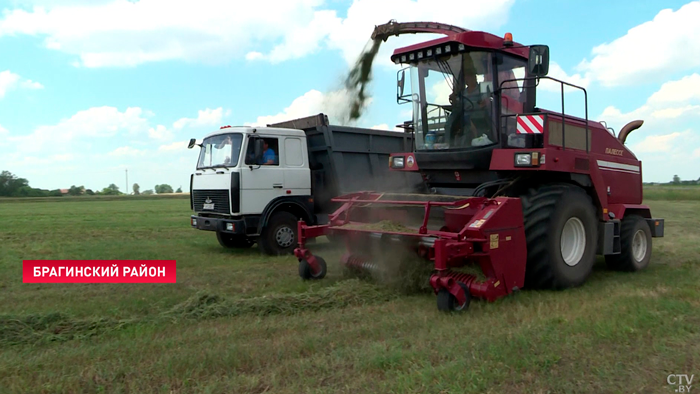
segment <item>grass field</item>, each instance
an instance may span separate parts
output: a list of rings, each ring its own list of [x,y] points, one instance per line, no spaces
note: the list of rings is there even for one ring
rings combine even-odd
[[[0,393],[127,393],[468,393],[673,393],[675,388],[665,382],[670,373],[700,375],[700,201],[689,198],[672,202],[649,198],[654,215],[666,218],[666,238],[654,240],[652,263],[646,271],[634,274],[610,273],[601,259],[586,285],[563,292],[524,291],[491,304],[475,300],[466,314],[447,315],[437,312],[434,295],[429,293],[403,294],[369,282],[344,279],[338,266],[330,260],[327,280],[304,284],[299,278],[294,257],[264,257],[255,250],[235,251],[221,249],[213,234],[189,229],[189,200],[176,198],[118,199],[84,201],[78,198],[71,201],[0,202]],[[178,284],[22,284],[22,259],[177,259]],[[324,256],[338,256],[328,245],[319,244]]]

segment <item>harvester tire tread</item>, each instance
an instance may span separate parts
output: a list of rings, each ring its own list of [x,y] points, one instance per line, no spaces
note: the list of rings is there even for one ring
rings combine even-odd
[[[286,211],[279,211],[272,214],[268,221],[267,225],[263,227],[262,232],[259,237],[258,242],[260,248],[265,254],[275,256],[291,254],[298,245],[298,241],[297,226],[298,220],[296,216]],[[276,237],[279,230],[285,227],[291,228],[293,234],[293,238],[289,246],[283,247],[277,243]]]
[[[219,232],[217,230],[217,239],[220,245],[225,248],[239,249],[244,248],[249,248],[256,242],[243,235],[237,235]]]
[[[651,231],[645,219],[638,215],[630,215],[624,217],[621,222],[620,233],[620,243],[621,249],[620,254],[605,256],[606,264],[610,270],[626,272],[634,272],[642,270],[646,268],[650,262],[652,251],[652,240]],[[641,260],[637,260],[634,255],[633,248],[634,238],[638,231],[641,231],[646,242],[646,250],[644,256]]]
[[[532,189],[525,195],[521,196],[524,218],[524,225],[527,247],[527,258],[525,288],[558,290],[578,286],[586,281],[592,270],[596,257],[597,223],[595,208],[591,197],[580,187],[568,184],[554,184]],[[560,242],[562,229],[566,221],[574,215],[584,224],[586,244],[582,257],[574,267],[567,266],[562,256]]]

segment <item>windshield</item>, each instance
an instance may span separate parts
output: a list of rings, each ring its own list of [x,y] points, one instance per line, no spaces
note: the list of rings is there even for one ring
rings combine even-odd
[[[233,167],[237,166],[240,154],[242,138],[242,134],[236,133],[230,133],[211,137],[204,139],[197,167],[199,169],[215,167]]]
[[[475,51],[466,53],[461,53],[435,60],[425,61],[411,67],[411,84],[416,136],[416,150],[462,149],[490,145],[497,142],[494,112],[493,91],[493,72],[492,55],[488,52]]]

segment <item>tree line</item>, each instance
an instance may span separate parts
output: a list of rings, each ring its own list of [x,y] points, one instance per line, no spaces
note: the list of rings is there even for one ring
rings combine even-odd
[[[3,170],[0,174],[0,197],[46,197],[63,196],[64,194],[61,189],[50,190],[30,187],[27,179],[19,177],[9,171]],[[97,190],[87,189],[83,186],[72,185],[65,194],[70,196],[93,195],[125,195],[116,184],[113,183],[101,190]],[[141,191],[138,184],[134,183],[132,189],[134,195],[146,195],[170,193],[182,193],[182,188],[180,187],[174,192],[172,187],[167,184],[161,184],[157,185],[152,189]]]
[[[682,180],[678,175],[674,175],[671,181],[667,182],[645,182],[642,184],[647,185],[700,185],[700,177],[696,180]]]

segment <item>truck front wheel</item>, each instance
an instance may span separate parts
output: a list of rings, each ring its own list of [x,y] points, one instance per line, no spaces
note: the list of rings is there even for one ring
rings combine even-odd
[[[270,218],[267,224],[263,229],[258,242],[260,247],[265,254],[272,255],[278,255],[291,254],[297,245],[297,226],[298,220],[295,216],[288,212],[281,211],[273,214]]]

